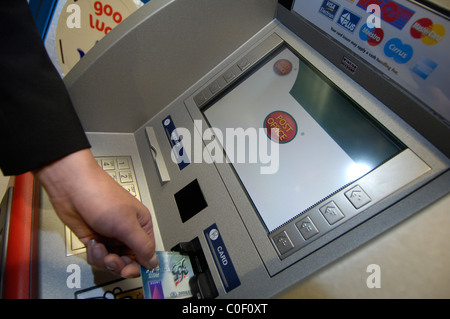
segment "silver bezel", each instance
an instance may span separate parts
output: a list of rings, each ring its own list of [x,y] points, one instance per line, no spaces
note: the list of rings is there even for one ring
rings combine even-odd
[[[405,150],[387,162],[351,184],[343,188],[275,230],[268,234],[255,209],[230,164],[215,164],[220,175],[234,203],[270,276],[273,276],[378,213],[406,194],[406,190],[415,189],[441,172],[446,165],[433,156],[434,149],[425,143],[421,137],[384,105],[330,63],[316,55],[312,48],[294,36],[283,25],[277,25],[272,32],[268,32],[247,52],[238,56],[233,62],[221,67],[221,71],[205,82],[184,102],[192,118],[197,120],[202,118],[204,130],[209,127],[200,110],[225,90],[265,57],[285,43],[309,61],[332,82],[336,84],[371,115],[407,146]],[[321,212],[321,208],[331,202],[337,205],[344,217],[331,225]],[[358,186],[371,199],[361,207],[356,207],[345,194]],[[305,240],[296,224],[307,218],[313,222],[312,228],[318,233]],[[224,84],[223,77],[231,70],[236,70],[240,62],[245,60],[249,61],[244,70],[229,83]],[[293,247],[287,250],[280,250],[275,242],[281,234],[288,236],[286,243]],[[205,100],[199,101],[198,96],[208,94]],[[222,88],[217,91],[217,83],[222,84]],[[210,86],[214,86],[215,90],[211,93]],[[198,132],[201,136],[204,132]]]

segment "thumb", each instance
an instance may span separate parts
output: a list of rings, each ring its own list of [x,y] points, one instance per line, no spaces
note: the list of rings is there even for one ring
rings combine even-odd
[[[155,250],[156,247],[152,222],[150,212],[146,209],[137,212],[137,218],[130,219],[131,225],[126,226],[127,223],[123,223],[123,231],[118,237],[124,244],[134,252],[137,262],[148,269],[155,269],[158,265],[158,259]]]

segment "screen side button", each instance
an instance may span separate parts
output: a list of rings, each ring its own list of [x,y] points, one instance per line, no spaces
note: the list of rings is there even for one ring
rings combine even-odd
[[[240,60],[237,64],[240,69],[240,70],[245,71],[249,66],[250,68],[251,62],[248,57],[244,57],[244,58]]]
[[[371,199],[359,185],[357,185],[345,193],[345,195],[355,208],[358,209],[362,207],[372,201]]]
[[[272,239],[280,254],[284,254],[294,248],[294,246],[286,231],[283,231],[273,236]]]
[[[339,221],[340,220],[345,217],[344,215],[339,208],[334,202],[335,201],[331,201],[324,205],[320,208],[320,211],[329,224],[332,225]]]
[[[319,233],[319,231],[315,225],[312,221],[308,215],[307,217],[303,219],[297,223],[296,224],[297,227],[304,239],[307,240]]]

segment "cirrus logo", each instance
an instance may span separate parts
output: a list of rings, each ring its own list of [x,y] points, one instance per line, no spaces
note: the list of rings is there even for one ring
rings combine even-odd
[[[412,58],[413,54],[413,49],[410,45],[402,43],[402,41],[401,40],[397,38],[393,38],[387,42],[384,48],[384,52],[386,56],[393,58],[396,63],[402,64],[406,63]]]

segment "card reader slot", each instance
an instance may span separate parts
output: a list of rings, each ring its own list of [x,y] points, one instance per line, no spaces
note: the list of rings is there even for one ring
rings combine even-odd
[[[146,132],[150,147],[153,160],[154,160],[159,175],[160,181],[162,185],[170,181],[170,176],[165,162],[153,127],[146,127]]]
[[[189,242],[183,242],[178,244],[172,248],[172,251],[176,251],[189,256],[192,266],[195,275],[190,280],[190,285],[194,299],[212,299],[218,297],[218,292],[213,279],[199,240],[198,237]]]

